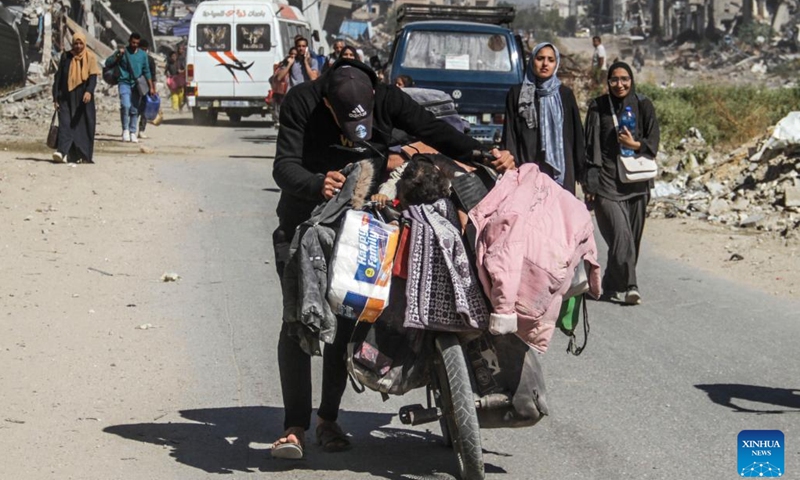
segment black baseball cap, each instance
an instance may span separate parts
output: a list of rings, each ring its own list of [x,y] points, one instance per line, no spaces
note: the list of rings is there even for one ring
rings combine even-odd
[[[363,141],[371,139],[373,126],[374,88],[372,81],[368,74],[359,68],[345,64],[340,66],[332,71],[324,94],[328,100],[344,134],[351,142]]]

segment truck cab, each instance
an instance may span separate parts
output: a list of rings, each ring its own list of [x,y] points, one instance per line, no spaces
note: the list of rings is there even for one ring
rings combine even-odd
[[[514,7],[461,7],[405,4],[398,12],[398,21],[401,25],[396,35],[385,77],[391,84],[400,75],[410,75],[417,87],[441,90],[451,95],[458,111],[470,125],[470,135],[486,145],[497,144],[501,139],[506,96],[511,87],[522,83],[524,75],[524,55],[519,38],[515,37],[509,28],[503,27],[514,19]]]

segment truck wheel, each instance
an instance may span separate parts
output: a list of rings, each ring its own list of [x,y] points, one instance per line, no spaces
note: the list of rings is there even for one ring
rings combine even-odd
[[[445,420],[447,432],[458,460],[459,475],[462,480],[483,480],[485,476],[480,431],[473,392],[464,353],[455,334],[439,334],[436,338],[436,355],[434,360],[435,380],[439,390],[441,406]]]
[[[240,123],[242,119],[242,115],[237,113],[229,113],[228,116],[231,123],[238,124]]]

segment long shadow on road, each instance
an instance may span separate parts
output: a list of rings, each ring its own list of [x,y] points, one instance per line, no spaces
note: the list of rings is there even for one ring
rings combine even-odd
[[[273,460],[267,447],[279,436],[283,417],[283,409],[274,407],[232,407],[189,410],[180,411],[181,416],[192,422],[180,423],[145,423],[108,426],[104,431],[127,439],[169,447],[171,456],[178,462],[210,473],[257,472],[348,472],[367,473],[374,477],[392,479],[452,478],[456,471],[454,453],[439,442],[439,437],[427,432],[387,427],[393,415],[384,413],[342,412],[340,419],[344,429],[351,432],[354,448],[347,452],[333,454],[325,453],[314,444],[313,432],[308,432],[306,438],[306,459],[299,461]],[[487,472],[504,473],[503,469],[487,464]]]
[[[800,389],[778,388],[752,385],[732,384],[709,384],[707,385],[695,385],[695,387],[706,392],[710,400],[722,406],[729,407],[737,412],[768,414],[800,413]],[[760,409],[746,408],[736,403],[738,401],[772,405],[786,408],[784,409]]]

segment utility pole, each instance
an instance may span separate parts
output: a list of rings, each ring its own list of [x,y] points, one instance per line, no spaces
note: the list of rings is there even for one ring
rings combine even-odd
[[[93,12],[93,0],[83,0],[82,4],[83,4],[84,15],[83,16],[85,24],[84,26],[88,33],[90,35],[94,37],[97,35],[95,28],[95,20]]]
[[[42,49],[42,62],[45,72],[51,72],[51,54],[53,46],[52,43],[52,14],[49,6],[43,16],[43,26]]]

